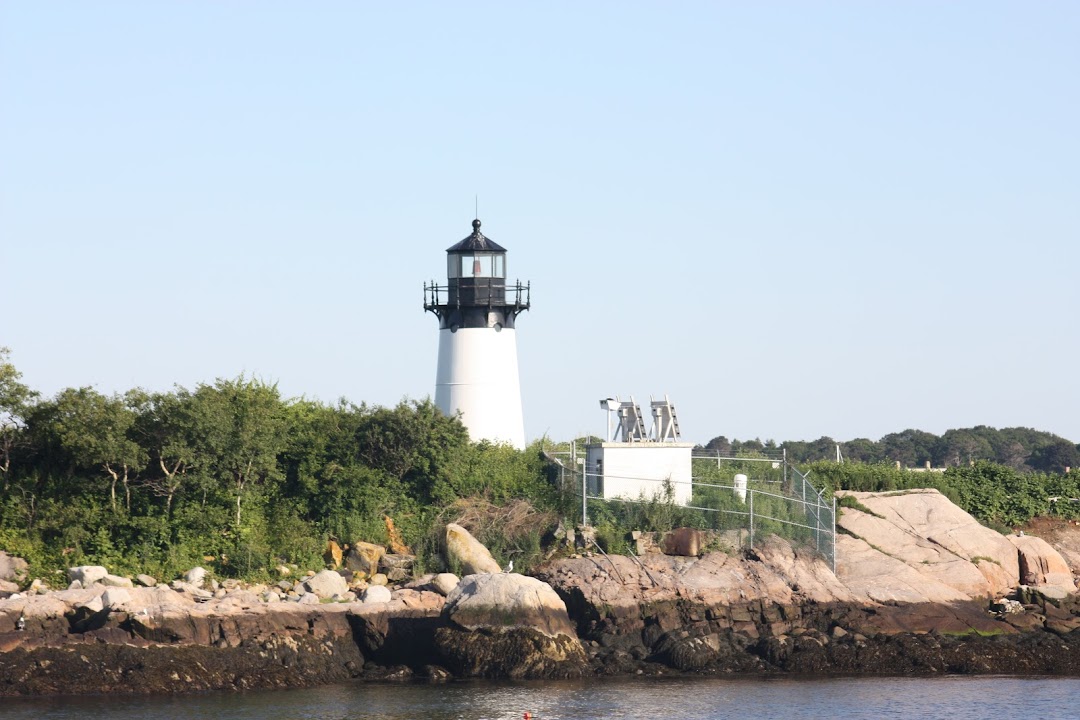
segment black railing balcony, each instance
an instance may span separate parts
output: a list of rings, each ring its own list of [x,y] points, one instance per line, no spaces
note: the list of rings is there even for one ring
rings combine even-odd
[[[441,308],[478,306],[512,308],[516,313],[529,309],[531,302],[531,290],[529,282],[522,285],[519,281],[507,286],[502,279],[476,279],[458,281],[445,285],[439,285],[434,282],[424,284],[424,310],[436,312]]]

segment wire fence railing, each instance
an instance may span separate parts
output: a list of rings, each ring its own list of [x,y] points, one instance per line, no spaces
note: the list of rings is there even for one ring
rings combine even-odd
[[[799,546],[810,548],[835,570],[835,528],[836,500],[814,487],[808,476],[786,460],[782,453],[775,457],[728,457],[696,451],[692,460],[692,479],[688,482],[608,475],[587,472],[574,453],[554,453],[564,491],[578,493],[581,498],[582,523],[588,525],[590,504],[603,503],[644,504],[654,505],[674,497],[673,486],[690,486],[690,500],[676,506],[679,510],[692,511],[697,515],[695,526],[726,533],[738,538],[738,543],[750,549],[772,535],[780,536]],[[631,480],[637,486],[656,487],[654,492],[641,492],[637,497],[617,496],[604,492],[605,483]]]

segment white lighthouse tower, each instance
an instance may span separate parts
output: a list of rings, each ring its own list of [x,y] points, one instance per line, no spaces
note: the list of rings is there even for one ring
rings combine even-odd
[[[517,282],[508,287],[506,280],[506,250],[480,233],[481,222],[477,219],[472,222],[473,233],[447,250],[447,285],[425,284],[424,309],[432,312],[439,318],[440,328],[435,403],[444,414],[451,417],[460,412],[462,421],[474,441],[485,440],[523,448],[525,443],[515,332],[516,317],[530,307],[530,287]]]

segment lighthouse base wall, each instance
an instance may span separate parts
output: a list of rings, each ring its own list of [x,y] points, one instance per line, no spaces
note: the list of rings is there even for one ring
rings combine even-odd
[[[461,411],[463,423],[474,441],[485,440],[510,444],[521,449],[525,443],[515,331],[507,328],[498,331],[493,328],[462,328],[455,331],[440,329],[435,401],[438,408],[449,417]]]

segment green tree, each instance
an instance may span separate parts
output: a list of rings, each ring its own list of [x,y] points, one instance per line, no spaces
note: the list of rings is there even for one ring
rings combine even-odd
[[[1077,446],[1062,438],[1055,438],[1055,440],[1037,448],[1031,453],[1028,463],[1031,467],[1045,472],[1062,473],[1080,467],[1080,451]]]
[[[172,393],[147,393],[140,391],[130,391],[127,397],[136,414],[133,433],[149,458],[149,464],[143,483],[155,496],[165,499],[164,516],[170,520],[174,518],[174,500],[192,477],[191,469],[197,466],[197,455],[194,443],[199,431],[195,422],[194,403],[191,393],[181,388]]]
[[[23,438],[25,427],[23,417],[38,394],[20,382],[21,374],[10,361],[10,349],[0,346],[0,481],[5,492],[9,489],[12,458],[15,450]]]
[[[235,380],[217,380],[214,385],[200,385],[189,396],[181,392],[180,403],[190,403],[182,430],[188,436],[177,442],[186,444],[198,461],[201,471],[230,486],[235,500],[235,529],[238,537],[242,528],[242,511],[245,497],[253,488],[280,477],[278,455],[286,448],[285,408],[276,386],[258,380],[241,377]]]
[[[106,396],[88,387],[76,389],[66,389],[60,392],[52,402],[52,431],[61,446],[81,465],[100,468],[110,479],[109,495],[111,509],[117,511],[117,484],[121,484],[124,490],[126,510],[131,510],[131,482],[145,466],[147,457],[140,445],[132,439],[131,434],[136,415],[126,398],[118,395]]]

